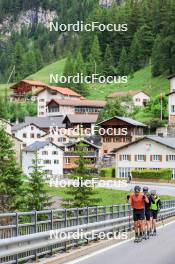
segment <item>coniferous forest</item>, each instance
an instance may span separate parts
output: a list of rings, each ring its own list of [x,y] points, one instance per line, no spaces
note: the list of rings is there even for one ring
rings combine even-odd
[[[11,35],[7,36],[1,32],[0,37],[0,82],[5,84],[14,64],[16,68],[15,74],[10,81],[17,81],[35,72],[44,66],[62,57],[67,57],[67,62],[65,68],[65,74],[70,74],[80,70],[87,73],[94,73],[94,60],[97,65],[97,72],[107,75],[131,75],[136,71],[149,64],[152,68],[152,75],[155,76],[163,75],[167,76],[175,71],[174,58],[175,60],[175,51],[174,47],[175,37],[175,0],[128,0],[122,5],[115,4],[109,8],[103,7],[99,5],[99,1],[89,0],[50,0],[35,1],[31,0],[18,0],[14,1],[10,0],[0,0],[0,23],[11,16],[14,23],[17,22],[21,13],[31,9],[36,11],[36,16],[31,26],[22,28],[20,32],[11,31]],[[65,34],[61,32],[50,31],[44,25],[37,22],[37,10],[42,7],[45,10],[52,10],[56,11],[58,17],[56,20],[60,23],[74,23],[78,20],[89,22],[96,21],[106,24],[128,24],[128,33],[120,31],[116,32],[103,31],[88,32],[78,33],[72,32]]]

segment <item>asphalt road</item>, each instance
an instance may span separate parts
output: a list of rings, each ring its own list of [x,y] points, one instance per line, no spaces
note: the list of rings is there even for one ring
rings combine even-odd
[[[135,185],[138,185],[142,187],[147,186],[149,187],[149,190],[156,190],[159,195],[166,195],[175,196],[175,184],[163,183],[157,183],[147,182],[149,183],[136,182],[126,183],[126,179],[124,182],[122,179],[119,181],[109,180],[101,181],[103,182],[99,185],[98,183],[96,186],[97,187],[107,188],[119,190],[123,190],[130,191],[131,189],[133,190]],[[60,185],[63,187],[66,185],[70,184],[74,181],[65,178],[65,179],[57,181],[56,182],[54,186],[54,180],[51,186],[59,187],[58,186],[57,184],[59,184],[63,181],[65,185]]]
[[[85,257],[78,259],[68,263],[71,264],[76,264],[74,263],[81,264],[118,264],[175,264],[175,223],[170,223],[172,224],[167,225],[160,229],[158,231],[157,237],[153,237],[146,241],[139,243],[134,243],[133,240],[128,241],[125,243],[119,244],[110,248],[106,250],[102,250]]]
[[[111,184],[111,186],[105,188],[110,188],[118,190],[127,190],[129,191],[134,188],[135,185],[140,185],[138,186],[142,187],[146,186],[149,187],[149,190],[156,190],[159,195],[166,195],[175,196],[175,186],[174,184],[158,183],[141,183],[135,182],[133,183],[125,184],[125,186],[119,185],[115,184],[117,183]]]

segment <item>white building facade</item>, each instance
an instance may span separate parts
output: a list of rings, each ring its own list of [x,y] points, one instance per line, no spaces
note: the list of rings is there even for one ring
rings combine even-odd
[[[116,173],[116,177],[122,178],[126,178],[131,175],[132,170],[154,169],[158,170],[159,169],[172,169],[172,178],[175,179],[175,142],[174,138],[165,138],[150,136],[131,143],[115,150],[115,155],[116,164],[115,162]]]
[[[48,86],[48,87],[44,89],[36,94],[37,98],[38,112],[38,116],[41,117],[47,116],[47,103],[53,99],[55,100],[64,99],[64,100],[69,99],[78,99],[82,96],[81,95],[71,90],[71,89],[59,87],[53,87]]]
[[[63,158],[64,154],[63,150],[54,144],[50,142],[46,141],[36,141],[36,142],[29,146],[24,149],[22,155],[22,166],[23,172],[27,175],[29,175],[32,171],[32,167],[31,169],[32,164],[35,159],[36,155],[36,151],[37,153],[38,163],[41,168],[43,172],[45,172],[47,179],[51,176],[62,178],[63,176]]]
[[[42,136],[46,135],[46,132],[38,127],[34,124],[26,124],[26,126],[24,122],[24,124],[19,124],[19,129],[17,126],[15,131],[12,128],[13,133],[13,136],[17,137],[19,139],[23,142],[23,148],[29,145],[30,145],[36,141],[38,141],[42,140]]]
[[[142,107],[146,105],[150,100],[150,96],[148,96],[145,92],[141,91],[139,92],[134,95],[133,95],[132,99],[133,97],[133,102],[134,106],[138,106]]]

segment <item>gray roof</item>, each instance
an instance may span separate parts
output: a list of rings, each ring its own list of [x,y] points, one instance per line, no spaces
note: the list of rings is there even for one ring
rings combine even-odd
[[[70,115],[65,116],[70,120],[71,123],[96,123],[98,116],[99,115],[91,114],[84,114],[86,115],[78,114],[72,115],[74,114]]]
[[[29,152],[34,152],[42,148],[43,148],[48,145],[51,144],[55,146],[56,146],[56,147],[61,149],[61,148],[49,141],[35,141],[35,142],[25,148],[24,151]]]
[[[167,146],[171,148],[175,149],[175,137],[166,137],[152,136],[147,136],[146,138],[153,140],[159,143]]]
[[[152,136],[145,136],[141,138],[140,138],[137,140],[120,147],[116,148],[111,151],[111,153],[115,153],[119,151],[118,150],[126,148],[131,145],[135,145],[133,144],[143,141],[145,139],[149,139],[161,144],[172,149],[175,149],[175,137],[161,137],[154,135],[150,135]]]
[[[25,148],[24,151],[30,152],[34,152],[44,147],[50,143],[49,141],[35,141],[35,142]]]
[[[113,116],[115,117],[112,117],[103,121],[98,124],[99,125],[105,122],[114,118],[116,118],[123,121],[135,126],[146,127],[148,126],[144,124],[131,118],[127,117]]]
[[[13,124],[12,131],[16,131],[23,128],[24,127],[28,125],[33,124],[42,129],[44,128],[48,128],[52,126],[56,126],[60,128],[64,128],[65,126],[66,125],[62,123],[64,118],[63,116],[53,117],[32,117],[28,116],[30,117],[25,117],[25,121],[23,123]]]

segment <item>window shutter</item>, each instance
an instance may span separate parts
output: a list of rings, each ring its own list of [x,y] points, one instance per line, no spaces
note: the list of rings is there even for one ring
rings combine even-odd
[[[135,161],[137,161],[137,155],[135,155]]]
[[[162,162],[162,155],[160,155],[160,162]]]
[[[129,155],[128,160],[131,161],[131,155]]]
[[[146,161],[146,155],[144,155],[144,161]]]
[[[166,161],[170,160],[169,159],[169,156],[167,154],[166,156]]]
[[[119,160],[122,161],[122,155],[119,155]]]
[[[152,154],[150,157],[150,161],[154,160],[153,159]]]

